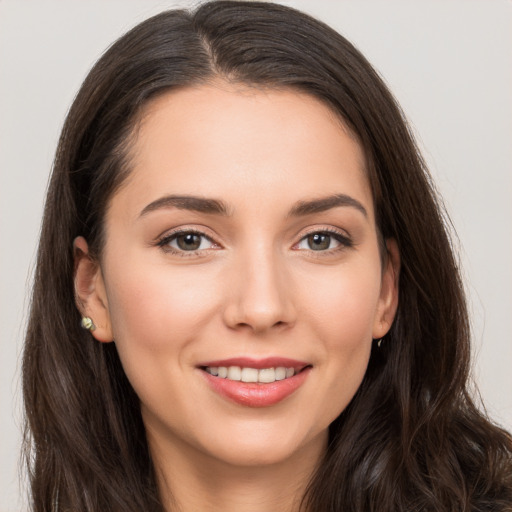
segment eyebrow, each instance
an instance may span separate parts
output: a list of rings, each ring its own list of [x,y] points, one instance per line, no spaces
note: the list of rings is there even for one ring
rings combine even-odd
[[[147,205],[141,212],[140,217],[144,216],[149,213],[156,210],[168,208],[174,208],[227,217],[233,216],[233,211],[225,202],[217,199],[186,195],[167,195],[156,200]],[[302,200],[295,203],[287,214],[287,218],[298,217],[324,212],[336,207],[350,207],[354,208],[363,214],[368,219],[368,213],[364,206],[357,200],[352,197],[345,194],[334,194],[329,196],[310,200]]]
[[[345,194],[336,194],[326,197],[304,201],[299,201],[292,207],[287,216],[288,217],[295,217],[304,216],[316,213],[320,213],[336,207],[352,207],[361,212],[365,218],[368,218],[368,213],[364,206],[357,200],[352,197]]]
[[[170,195],[159,198],[147,205],[141,212],[140,217],[141,217],[153,211],[173,207],[178,209],[194,211],[202,213],[213,214],[224,216],[232,216],[232,213],[223,201],[215,199],[199,197],[195,196]]]

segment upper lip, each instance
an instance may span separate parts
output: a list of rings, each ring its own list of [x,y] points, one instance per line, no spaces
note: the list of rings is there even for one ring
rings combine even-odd
[[[259,369],[283,367],[288,368],[293,367],[297,372],[308,366],[311,366],[311,363],[283,357],[274,356],[260,359],[256,359],[248,357],[237,357],[219,360],[206,361],[199,364],[198,367],[227,367],[234,366]]]

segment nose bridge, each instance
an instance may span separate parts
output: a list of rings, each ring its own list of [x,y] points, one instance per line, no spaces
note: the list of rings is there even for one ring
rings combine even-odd
[[[225,311],[227,324],[231,327],[249,327],[258,332],[264,331],[275,326],[281,326],[292,323],[294,319],[291,291],[290,275],[286,267],[285,257],[276,249],[272,241],[261,238],[255,243],[254,237],[236,251],[235,260],[231,270],[231,276],[230,283],[232,287],[230,295],[230,299]]]

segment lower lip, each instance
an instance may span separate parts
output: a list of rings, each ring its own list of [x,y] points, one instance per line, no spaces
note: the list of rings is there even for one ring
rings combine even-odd
[[[296,391],[305,381],[312,367],[308,367],[292,377],[271,383],[248,383],[216,377],[201,369],[201,371],[211,388],[219,394],[241,405],[249,407],[266,407],[274,405],[282,401]]]

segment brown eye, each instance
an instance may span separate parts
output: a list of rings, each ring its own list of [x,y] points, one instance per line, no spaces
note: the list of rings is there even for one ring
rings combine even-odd
[[[186,251],[193,250],[197,250],[201,245],[201,235],[193,233],[186,234],[180,235],[176,237],[176,242],[179,249]]]
[[[332,253],[337,250],[341,250],[353,246],[353,242],[348,236],[337,231],[327,230],[311,232],[302,238],[296,247],[297,249],[318,252]]]
[[[208,237],[208,236],[201,232],[186,230],[182,230],[173,233],[165,237],[158,242],[158,245],[166,252],[168,252],[182,256],[199,254],[205,250],[219,247]]]
[[[313,250],[325,250],[329,248],[331,241],[331,237],[329,234],[321,233],[316,233],[308,236],[307,239],[309,248]]]

